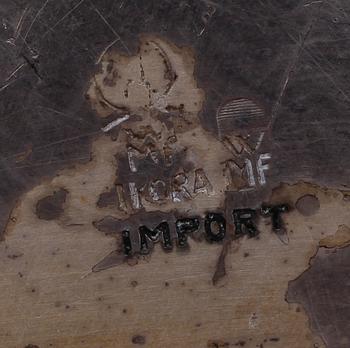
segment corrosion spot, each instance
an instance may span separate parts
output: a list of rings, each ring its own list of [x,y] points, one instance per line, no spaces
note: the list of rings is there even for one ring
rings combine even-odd
[[[142,345],[146,343],[146,338],[144,336],[140,335],[134,335],[132,338],[132,342],[133,344],[137,344]]]
[[[226,342],[222,340],[209,340],[207,344],[207,348],[217,348],[228,347],[230,346],[229,342]]]

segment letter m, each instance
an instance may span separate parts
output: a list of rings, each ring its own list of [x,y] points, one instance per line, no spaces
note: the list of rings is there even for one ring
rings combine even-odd
[[[140,251],[141,254],[148,254],[154,243],[156,243],[160,240],[163,248],[165,251],[169,251],[173,248],[170,232],[169,226],[167,222],[162,222],[152,230],[145,226],[144,225],[139,227],[139,231]]]

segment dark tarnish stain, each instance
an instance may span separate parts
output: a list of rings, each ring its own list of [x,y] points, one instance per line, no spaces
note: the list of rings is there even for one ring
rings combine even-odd
[[[111,206],[116,206],[118,202],[117,195],[117,191],[116,187],[114,187],[108,191],[101,193],[98,200],[96,204],[98,208],[105,208]]]
[[[224,278],[226,275],[226,267],[225,263],[226,257],[228,253],[231,249],[231,247],[233,239],[233,229],[234,229],[232,225],[228,224],[227,226],[225,240],[224,238],[222,249],[218,258],[214,274],[212,278],[212,282],[214,286],[218,284],[220,280]]]
[[[221,279],[225,277],[226,275],[225,259],[233,243],[233,239],[237,239],[243,236],[246,233],[238,233],[242,231],[240,224],[237,224],[237,214],[240,215],[239,212],[254,212],[252,219],[251,233],[248,237],[254,237],[258,238],[259,231],[255,228],[259,217],[258,211],[264,210],[258,206],[267,198],[268,190],[261,190],[259,191],[238,192],[226,192],[225,207],[225,216],[227,220],[227,232],[223,244],[222,250],[217,261],[216,268],[212,279],[213,285],[217,285]],[[273,224],[273,230],[279,237],[283,243],[286,237],[281,238],[286,234],[284,227],[283,217],[280,216],[281,213],[286,211],[289,209],[289,205],[280,203],[278,204],[269,205],[268,211],[265,204],[265,213],[264,215],[271,216]],[[245,253],[243,257],[247,257],[250,253]],[[233,251],[238,250],[235,247]]]
[[[313,195],[309,194],[303,196],[298,199],[295,205],[296,208],[302,215],[307,216],[311,216],[315,214],[316,214],[320,207],[320,203],[317,197]]]
[[[158,163],[155,163],[150,153],[140,160],[135,159],[137,170],[135,173],[131,172],[129,166],[128,156],[124,154],[116,155],[117,165],[117,181],[122,183],[133,182],[136,184],[137,189],[141,189],[150,182],[151,182],[156,178],[165,182],[169,186],[171,185],[173,177],[183,169],[185,173],[188,172],[194,168],[193,164],[186,160],[187,149],[186,148],[181,151],[174,153],[172,157],[172,165],[166,165],[165,160],[162,156],[159,156]],[[149,144],[147,148],[151,148],[154,146]]]
[[[53,194],[43,198],[38,201],[36,207],[36,214],[39,219],[48,220],[52,220],[57,219],[61,216],[64,211],[63,206],[66,200],[68,192],[67,190],[61,188],[58,190],[53,192]]]
[[[31,344],[29,344],[24,347],[25,348],[39,348],[39,346]]]
[[[161,113],[157,114],[156,118],[160,121],[166,126],[168,130],[174,128],[174,122],[173,122],[171,117],[169,117],[169,115],[165,113],[159,112]]]
[[[132,338],[132,342],[133,344],[144,345],[146,342],[146,340],[145,336],[139,335],[134,335]]]
[[[318,335],[323,338],[327,348],[348,348],[350,345],[350,307],[347,305],[350,292],[350,246],[342,249],[334,249],[320,248],[315,256],[311,261],[310,268],[295,280],[289,283],[286,299],[289,303],[300,303],[305,309],[310,319],[312,330]]]

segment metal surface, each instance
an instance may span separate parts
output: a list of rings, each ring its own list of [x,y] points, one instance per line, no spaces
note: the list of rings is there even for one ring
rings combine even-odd
[[[198,87],[194,100],[204,93],[198,119],[183,128],[199,127],[207,132],[214,142],[222,143],[235,157],[224,165],[232,176],[232,188],[223,194],[225,204],[215,208],[226,214],[228,226],[234,226],[232,210],[257,209],[265,202],[269,202],[273,189],[284,183],[294,184],[302,181],[333,189],[347,190],[350,184],[349,69],[350,4],[344,0],[316,1],[177,1],[107,0],[17,1],[1,0],[0,8],[0,234],[5,244],[11,212],[19,204],[24,193],[54,177],[59,171],[88,163],[92,160],[91,142],[106,134],[113,140],[117,139],[124,124],[133,125],[139,114],[135,106],[121,108],[110,100],[115,84],[128,79],[118,70],[124,57],[130,66],[140,57],[141,81],[147,83],[147,59],[156,61],[152,54],[159,52],[165,71],[160,91],[149,90],[149,109],[156,105],[159,111],[158,120],[181,134],[182,123],[166,124],[168,112],[182,116],[189,110],[180,99],[177,105],[162,105],[157,93],[169,94],[178,77],[171,67],[169,51],[194,63],[194,78]],[[173,147],[180,142],[170,137],[160,139],[150,131],[140,141],[140,131],[125,135],[129,146],[127,152],[115,154],[117,165],[114,187],[108,188],[97,197],[97,208],[114,208],[124,212],[130,206],[141,208],[142,200],[156,204],[186,200],[191,193],[184,189],[190,181],[194,194],[209,192],[214,184],[208,180],[204,171],[207,158],[202,158],[203,168],[196,167],[187,157],[186,146],[168,163]],[[349,247],[342,248],[334,254],[321,251],[308,271],[292,284],[287,299],[303,304],[311,321],[313,332],[321,337],[327,348],[350,347],[348,297],[350,293],[348,277]],[[161,209],[146,213],[142,209],[121,223],[137,230],[140,224],[151,225],[167,221],[173,230],[177,219],[187,217]],[[42,220],[54,220],[60,218],[68,191],[63,188],[36,202],[36,216]],[[90,93],[93,84],[103,72],[102,64],[108,59],[112,61],[104,78],[102,95],[108,108],[114,107],[113,113],[101,114]],[[117,233],[122,227],[118,218],[114,221],[108,214],[94,224],[95,228],[106,233]],[[319,210],[319,203],[307,198],[292,204],[302,215],[311,216]],[[103,260],[95,269],[105,269],[124,260],[113,252],[111,257]],[[219,273],[225,274],[225,269],[219,269],[233,240],[226,237],[218,264]],[[276,214],[271,210],[273,228],[282,229],[284,214]],[[140,42],[152,45],[150,57],[139,52]],[[132,344],[146,344],[144,337],[135,335]],[[149,184],[147,193],[138,194],[138,189]],[[164,41],[174,46],[173,51],[162,45]],[[277,343],[272,338],[259,346]],[[113,66],[114,51],[120,65]],[[192,90],[181,87],[184,94],[191,95]],[[290,204],[282,199],[276,204]],[[320,292],[322,299],[313,302]],[[151,146],[154,152],[143,152]],[[118,185],[128,183],[127,188]]]

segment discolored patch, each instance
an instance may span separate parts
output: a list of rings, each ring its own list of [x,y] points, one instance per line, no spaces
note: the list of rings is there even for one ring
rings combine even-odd
[[[157,36],[143,35],[140,39],[140,45],[138,53],[132,56],[126,56],[111,50],[105,53],[101,60],[102,71],[96,74],[87,93],[92,106],[100,117],[117,118],[110,123],[121,121],[121,114],[131,115],[118,125],[118,134],[114,146],[116,173],[114,181],[117,185],[117,190],[101,193],[97,204],[101,208],[112,207],[115,201],[113,194],[117,196],[117,215],[131,215],[143,209],[147,211],[157,210],[161,204],[162,210],[167,212],[177,209],[184,211],[194,204],[200,212],[213,208],[221,207],[224,202],[224,191],[229,187],[233,189],[245,186],[242,182],[236,179],[236,173],[227,173],[227,162],[232,156],[230,150],[214,136],[203,129],[198,114],[204,101],[204,93],[197,85],[194,75],[194,51],[185,47],[180,48]]]
[[[349,227],[345,225],[341,225],[338,229],[335,234],[324,238],[320,241],[319,245],[322,247],[333,248],[338,247],[336,248],[344,247],[348,246],[350,243],[350,229]]]
[[[116,187],[114,187],[108,191],[104,192],[99,195],[99,198],[96,204],[98,208],[105,208],[111,206],[116,206],[118,202],[117,195],[117,191]]]
[[[312,329],[323,338],[327,348],[348,348],[350,345],[350,310],[346,302],[349,297],[350,289],[350,284],[347,277],[350,273],[350,247],[340,249],[332,249],[320,248],[311,263],[310,268],[295,280],[289,283],[287,295],[287,301],[301,304],[305,309],[310,319]],[[331,296],[332,301],[328,302]]]
[[[146,345],[182,345],[184,334],[190,337],[190,346],[206,346],[209,340],[228,342],[233,346],[240,338],[254,347],[262,343],[264,338],[279,337],[280,341],[270,343],[277,347],[299,347],[312,348],[315,343],[322,347],[319,339],[310,332],[304,312],[298,312],[284,301],[289,279],[294,279],[304,271],[322,236],[322,231],[314,220],[306,222],[296,209],[284,216],[289,234],[289,245],[282,244],[269,227],[259,221],[260,239],[244,239],[221,245],[208,243],[189,238],[189,251],[164,253],[159,244],[155,244],[151,258],[146,255],[126,260],[119,248],[120,232],[124,226],[137,233],[140,224],[153,228],[161,221],[167,221],[173,229],[177,218],[194,212],[203,217],[208,206],[217,207],[217,197],[210,203],[211,196],[201,192],[202,196],[173,205],[177,210],[166,204],[153,206],[142,200],[145,207],[137,211],[123,211],[116,207],[96,208],[96,201],[102,192],[115,184],[118,143],[107,137],[100,137],[94,144],[91,162],[62,172],[51,181],[38,186],[25,195],[12,215],[16,222],[7,238],[6,245],[16,252],[24,252],[17,262],[8,259],[5,251],[2,258],[4,274],[15,282],[26,280],[30,288],[20,293],[20,306],[15,307],[10,303],[3,303],[4,313],[14,311],[17,317],[24,310],[36,310],[28,322],[33,326],[30,338],[41,346],[51,343],[68,347],[80,347],[82,340],[86,340],[86,346],[92,348],[103,344],[103,347],[128,346],[138,327],[150,333]],[[320,210],[324,216],[324,224],[330,232],[336,223],[350,224],[348,207],[341,192],[301,183],[295,185],[282,185],[274,191],[268,202],[272,204],[286,202],[292,205],[301,195],[316,194],[321,203],[327,201],[328,205],[321,204]],[[70,192],[60,224],[47,224],[32,215],[32,205],[53,187],[64,187]],[[5,330],[11,330],[11,340],[5,342],[22,342],[17,330],[7,320],[7,316],[0,316]],[[103,330],[103,337],[95,334],[75,335],[76,329],[84,333],[85,327]],[[195,332],[181,316],[193,316],[193,322],[204,322]],[[37,310],[35,306],[39,293],[44,303]],[[23,234],[32,247],[23,249]],[[169,312],[177,314],[181,320],[174,322],[174,315],[169,316]],[[4,295],[10,296],[10,289],[2,288]],[[57,333],[58,329],[69,333],[64,337]],[[172,332],[160,340],[161,332]],[[337,221],[328,217],[336,212]],[[26,263],[35,275],[22,266]],[[58,301],[63,304],[59,307],[52,305]],[[137,287],[130,282],[137,278]],[[121,310],[110,310],[115,305]],[[218,305],[226,310],[217,311]],[[314,226],[311,231],[306,228],[310,225]],[[67,263],[75,266],[67,269]],[[225,282],[220,281],[225,273]],[[153,314],[156,305],[157,317]],[[224,217],[229,218],[230,210]],[[213,191],[217,187],[213,181]],[[100,297],[106,301],[96,301]],[[20,271],[24,278],[18,277]]]
[[[106,117],[115,112],[134,114],[142,114],[157,111],[167,114],[175,114],[179,117],[172,121],[184,121],[189,124],[194,116],[201,108],[204,95],[203,91],[197,87],[193,78],[194,64],[194,52],[189,48],[179,48],[163,39],[148,35],[143,35],[140,39],[140,46],[137,54],[133,56],[126,56],[111,50],[104,54],[101,61],[102,71],[93,78],[88,94],[93,107],[101,117]]]
[[[217,261],[216,268],[212,278],[213,285],[215,285],[219,284],[219,281],[226,276],[226,268],[225,261],[227,254],[229,251],[231,247],[232,241],[232,235],[229,235],[226,239],[223,244],[222,250]]]
[[[296,208],[302,215],[307,216],[311,216],[315,214],[316,214],[320,207],[320,203],[318,198],[316,196],[307,194],[303,196],[298,199],[295,205]]]
[[[103,129],[92,144],[91,161],[61,171],[54,178],[35,187],[24,195],[11,216],[14,222],[6,242],[16,252],[23,252],[23,256],[15,262],[3,255],[3,272],[8,279],[19,282],[25,279],[31,288],[18,287],[19,306],[4,302],[1,320],[4,330],[11,332],[5,343],[23,343],[18,328],[7,319],[10,312],[30,328],[30,338],[41,345],[55,344],[67,347],[129,346],[138,327],[149,333],[147,344],[154,346],[205,346],[212,338],[222,338],[224,343],[235,342],[241,338],[255,346],[269,337],[279,337],[281,341],[270,341],[277,347],[313,347],[315,343],[322,346],[318,337],[310,332],[305,314],[294,310],[284,301],[288,281],[305,270],[323,232],[313,220],[306,222],[296,209],[283,216],[290,242],[283,244],[271,227],[257,219],[259,238],[224,241],[223,245],[202,242],[189,237],[187,250],[165,253],[155,241],[152,256],[125,257],[121,245],[122,231],[128,227],[135,239],[130,242],[139,246],[138,233],[141,224],[153,230],[160,223],[169,223],[173,237],[176,219],[196,215],[203,219],[208,212],[225,212],[228,228],[233,229],[232,209],[241,205],[257,208],[266,197],[270,204],[295,203],[300,196],[313,193],[323,202],[328,201],[327,209],[320,205],[326,228],[330,231],[340,224],[349,224],[348,209],[341,193],[303,183],[279,186],[269,198],[247,187],[252,178],[243,177],[245,156],[257,150],[247,139],[231,133],[221,139],[204,129],[198,116],[205,95],[194,79],[194,55],[192,50],[177,47],[160,38],[148,36],[142,39],[139,54],[126,56],[111,50],[101,57],[101,69],[92,80],[88,94],[90,102],[99,117],[103,117]],[[65,187],[70,194],[58,224],[48,224],[38,220],[32,211],[35,203],[51,191],[53,187]],[[254,162],[254,172],[264,169],[270,154],[265,154],[260,160],[260,167]],[[185,318],[189,317],[204,324],[195,331]],[[1,289],[5,299],[11,296],[11,289],[5,286]],[[137,279],[138,286],[131,289],[130,279]],[[39,294],[43,297],[39,307],[35,305]],[[23,239],[31,246],[23,251]],[[253,173],[262,186],[262,176]],[[21,316],[22,312],[31,313],[31,318]],[[117,128],[113,137],[104,136]],[[51,304],[60,301],[63,305],[59,308]],[[338,219],[329,219],[333,213]],[[21,271],[24,279],[17,276]]]
[[[53,192],[53,194],[43,198],[38,201],[36,205],[36,214],[39,219],[47,220],[51,220],[58,219],[62,214],[64,210],[63,207],[64,203],[65,203],[68,192],[67,190],[61,188]]]

